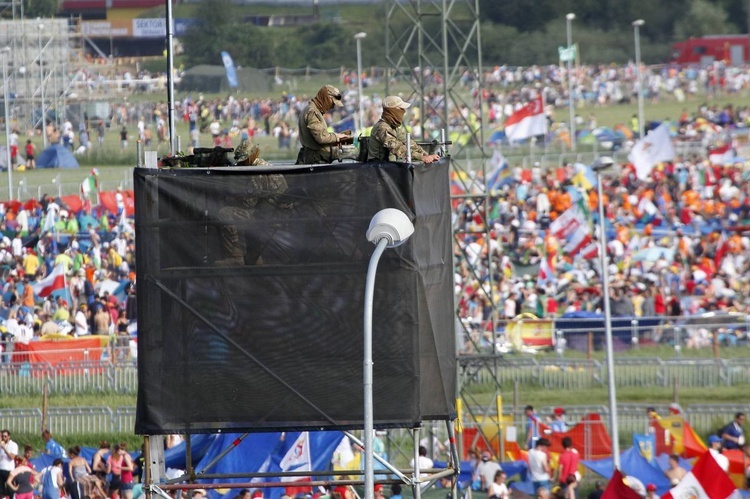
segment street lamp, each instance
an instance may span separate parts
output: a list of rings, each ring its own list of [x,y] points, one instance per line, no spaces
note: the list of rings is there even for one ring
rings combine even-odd
[[[38,44],[39,56],[40,78],[40,90],[41,112],[41,128],[43,140],[43,146],[45,150],[47,146],[46,125],[46,119],[44,95],[44,83],[43,64],[42,55],[43,55],[41,38],[44,28],[44,24],[38,24]]]
[[[568,56],[567,64],[568,80],[569,102],[569,126],[571,141],[571,148],[574,153],[576,150],[576,137],[575,122],[574,99],[574,95],[572,69],[572,59]],[[576,17],[574,13],[568,13],[566,16],[567,40],[567,46],[569,53],[572,47],[572,22]]]
[[[614,376],[613,345],[611,321],[611,314],[609,294],[609,280],[606,253],[607,248],[603,198],[602,171],[611,167],[615,162],[609,157],[602,157],[597,159],[592,168],[597,173],[597,186],[598,196],[600,257],[605,331],[609,405],[610,417],[610,434],[612,443],[613,463],[616,470],[620,468],[619,436],[618,427],[616,399],[616,390]]]
[[[640,27],[644,25],[645,21],[643,19],[639,19],[631,23],[634,29],[635,49],[637,88],[638,112],[639,136],[642,140],[644,136],[644,113],[643,90],[643,85],[641,73],[640,33]]]
[[[358,87],[359,109],[359,130],[361,131],[364,127],[363,95],[362,74],[361,47],[361,41],[368,35],[364,32],[360,32],[355,35],[357,55],[357,77]]]
[[[6,145],[6,164],[8,176],[9,200],[13,200],[12,177],[12,166],[11,161],[9,111],[10,103],[9,98],[8,85],[9,87],[7,72],[8,56],[12,47],[7,46],[0,50],[0,54],[2,54],[2,67],[4,110]]]
[[[374,499],[374,484],[373,439],[374,423],[373,406],[372,331],[372,317],[375,276],[379,259],[386,248],[394,248],[404,243],[414,232],[414,227],[406,214],[394,208],[386,208],[376,213],[371,220],[369,227],[366,233],[367,240],[377,245],[370,260],[366,280],[364,311],[364,359],[363,374],[364,396],[364,438],[365,464],[364,499]]]

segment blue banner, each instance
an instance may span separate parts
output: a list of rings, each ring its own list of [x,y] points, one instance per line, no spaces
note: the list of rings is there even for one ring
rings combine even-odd
[[[231,57],[226,51],[222,51],[221,54],[222,60],[226,70],[226,74],[229,85],[232,88],[238,88],[238,82],[236,70],[233,61]]]

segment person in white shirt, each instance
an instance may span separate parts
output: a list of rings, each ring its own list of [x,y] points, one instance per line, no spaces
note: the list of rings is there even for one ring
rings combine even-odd
[[[18,445],[10,439],[10,431],[4,428],[0,433],[0,497],[13,496],[14,492],[6,483],[11,472],[15,467],[15,459],[18,454]]]
[[[427,455],[427,450],[425,446],[419,446],[418,466],[418,470],[426,470],[434,468],[434,464],[432,460]],[[410,463],[411,467],[415,469],[414,459],[412,459]]]
[[[721,453],[722,443],[722,439],[717,435],[711,435],[708,439],[709,447],[709,451],[714,459],[717,463],[721,469],[728,473],[729,469],[729,459]]]
[[[550,443],[547,438],[542,437],[537,440],[534,448],[528,451],[528,465],[530,477],[532,481],[534,490],[542,488],[550,489],[550,472],[549,457],[547,453]]]
[[[488,498],[510,499],[510,495],[509,490],[505,481],[507,477],[506,472],[500,469],[495,473],[495,478],[488,491]]]
[[[75,316],[75,333],[76,337],[78,337],[90,334],[88,320],[88,308],[86,304],[81,304]]]

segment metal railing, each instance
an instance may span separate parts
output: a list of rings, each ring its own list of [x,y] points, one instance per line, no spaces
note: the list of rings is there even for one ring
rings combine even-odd
[[[615,384],[619,387],[668,387],[676,384],[681,387],[698,387],[702,388],[743,385],[750,382],[750,359],[690,359],[686,358],[666,359],[656,357],[614,358],[615,372]],[[471,370],[472,381],[476,383],[497,384],[508,388],[517,382],[520,386],[533,386],[549,389],[568,390],[607,386],[607,375],[604,363],[596,360],[540,359],[515,359],[503,358],[497,364],[497,368],[483,366],[479,361],[475,364],[462,362],[464,371]]]
[[[119,433],[133,432],[135,424],[135,407],[120,407],[113,409],[106,407],[50,407],[47,412],[47,426],[53,434],[62,436],[73,435]],[[37,408],[29,409],[2,409],[2,415],[3,427],[11,428],[14,433],[37,434],[42,426],[43,414],[42,410]]]
[[[13,362],[0,364],[0,393],[7,395],[27,395],[43,393],[46,384],[50,393],[65,394],[92,393],[108,393],[135,394],[137,390],[137,365],[135,361],[125,361],[117,363],[106,361],[69,361],[52,364],[41,362]]]

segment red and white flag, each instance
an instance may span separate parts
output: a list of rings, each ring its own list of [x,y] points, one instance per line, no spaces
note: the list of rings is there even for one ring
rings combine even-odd
[[[63,264],[56,265],[50,274],[44,278],[38,281],[33,285],[34,293],[40,297],[46,297],[56,290],[65,288],[65,273]]]
[[[580,204],[576,203],[557,217],[550,225],[550,231],[559,239],[563,239],[567,240],[577,231],[582,228],[587,228],[588,224],[586,219],[586,215]]]
[[[733,162],[735,156],[735,152],[730,143],[723,144],[724,145],[708,149],[708,158],[711,164],[716,165],[725,165]]]
[[[665,499],[732,499],[741,497],[734,484],[727,474],[722,470],[708,450],[695,462],[691,471],[673,488],[661,497]]]
[[[584,246],[580,251],[580,256],[587,260],[593,259],[598,256],[599,248],[598,243],[594,241],[590,241],[588,245]]]
[[[505,134],[509,141],[517,141],[539,135],[543,135],[547,133],[547,121],[544,112],[544,108],[542,96],[540,95],[509,116],[505,122],[504,128]]]

